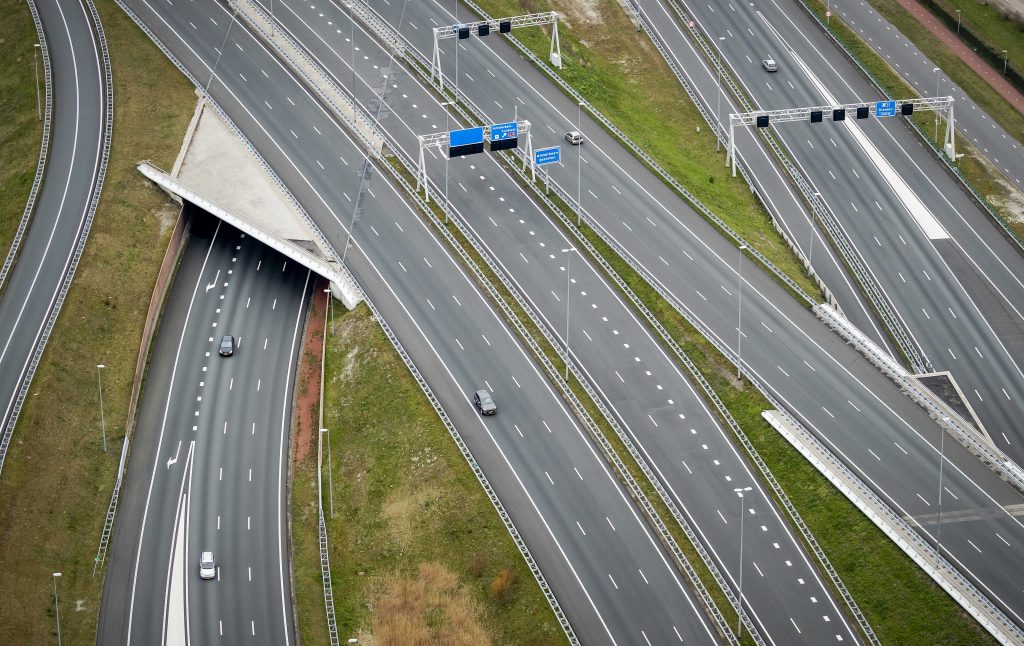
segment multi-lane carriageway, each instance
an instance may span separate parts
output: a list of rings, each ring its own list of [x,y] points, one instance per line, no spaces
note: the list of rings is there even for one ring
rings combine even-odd
[[[757,482],[720,425],[676,366],[593,267],[575,260],[570,298],[577,303],[570,331],[572,352],[667,485],[734,586],[738,586],[739,565],[734,555],[739,551],[738,515],[740,503],[734,490]],[[459,211],[546,321],[549,329],[561,328],[565,311],[564,275],[571,263],[561,250],[573,246],[492,158],[482,155],[467,160],[450,187],[451,204]],[[743,592],[768,639],[783,643],[809,638],[835,640],[854,636],[814,569],[763,490],[748,499],[758,520],[759,536],[744,546],[753,574],[746,579]],[[411,156],[417,152],[414,125],[428,115],[431,124],[444,124],[444,117],[427,91],[401,69],[394,69],[389,81],[393,98],[385,123]],[[306,42],[322,63],[347,56],[329,44],[349,35],[343,25],[333,26],[333,15],[315,23],[323,28],[319,31],[302,14],[303,4],[277,1],[274,8],[285,30]],[[360,39],[357,75],[362,84],[360,92],[377,85],[389,59],[371,42]],[[440,185],[444,162],[430,152],[428,174]],[[342,83],[350,78],[350,70],[341,69],[335,77]],[[332,7],[318,7],[315,12],[332,12]],[[373,95],[362,94],[368,105]]]
[[[243,77],[242,81],[234,80],[230,80],[231,86],[236,86],[239,84],[245,84],[249,81],[244,80],[246,76],[249,76],[250,80],[252,78],[250,75],[243,75],[240,71],[239,75]],[[286,130],[284,134],[288,135],[289,133],[294,139],[299,139],[299,135],[294,130],[290,133]],[[300,185],[306,179],[303,175],[296,184]],[[226,75],[218,75],[218,80],[223,80],[227,78]],[[260,71],[258,69],[256,72],[256,78],[259,78]],[[371,224],[371,231],[375,231],[374,235],[378,234]],[[318,129],[314,127],[314,131],[323,132],[323,131]],[[274,110],[268,104],[267,110]],[[256,104],[260,101],[253,101],[252,104]],[[333,159],[330,157],[324,157],[324,159]],[[279,105],[285,104],[282,102],[278,102]],[[307,130],[306,136],[313,136],[309,135]],[[281,139],[275,139],[275,141],[281,141]],[[196,25],[193,23],[188,23],[191,25]],[[265,96],[270,97],[267,93]],[[287,141],[287,136],[286,136],[285,140]],[[370,239],[372,241],[372,235]],[[267,99],[263,99],[264,101]],[[265,110],[262,112],[266,112]],[[224,57],[227,58],[227,56]],[[315,173],[315,171],[312,172]],[[370,235],[370,233],[367,234]]]
[[[356,237],[348,256],[351,269],[401,340],[452,418],[522,534],[580,638],[587,643],[716,643],[710,625],[653,535],[572,416],[494,310],[389,182],[375,171],[359,226],[365,237]],[[358,148],[283,67],[240,25],[234,24],[221,6],[211,3],[156,3],[140,0],[124,3],[195,79],[207,77],[224,44],[209,92],[281,176],[336,249],[343,248],[346,236],[341,221],[349,219],[358,185]],[[495,392],[503,411],[494,418],[480,419],[468,398],[481,385]]]
[[[317,278],[263,244],[201,212],[196,212],[168,299],[150,365],[107,568],[97,641],[102,644],[174,644],[252,641],[287,645],[293,642],[287,515],[288,444],[294,377],[306,308]],[[214,551],[217,567],[215,581],[200,581],[198,566],[201,551]],[[218,344],[225,333],[236,337],[236,353],[230,357],[218,357]]]
[[[950,370],[997,446],[1018,462],[1024,460],[1024,437],[1017,422],[1024,402],[1024,371],[1018,359],[1024,351],[1024,256],[950,174],[901,118],[815,124],[787,122],[772,131],[836,219],[907,330],[936,370]],[[711,39],[758,110],[879,100],[877,90],[800,5],[800,0],[769,0],[765,2],[725,2],[722,6],[678,0],[679,5]],[[638,0],[639,6],[673,57],[688,69],[708,67],[695,52],[681,20],[665,0]],[[778,73],[766,74],[759,61],[770,54],[780,65]],[[978,123],[974,112],[956,102],[956,113],[968,113]],[[928,96],[936,89],[933,82],[918,89]],[[713,84],[713,74],[703,74],[705,85]]]
[[[936,424],[857,354],[828,331],[763,272],[747,263],[743,272],[743,366],[900,514],[914,522],[920,532],[933,541],[937,506],[940,433]],[[702,323],[719,343],[735,351],[737,334],[737,295],[733,288],[740,272],[738,251],[584,113],[583,130],[588,139],[582,155],[582,205],[592,224],[617,244],[682,311]],[[942,552],[1020,623],[1024,600],[1017,590],[1024,568],[1018,553],[1024,543],[1024,527],[1014,514],[1023,497],[953,442],[945,442],[943,517],[954,507],[966,513],[942,529]],[[503,39],[471,39],[467,41],[444,40],[443,69],[454,73],[454,46],[465,47],[459,61],[460,93],[478,106],[492,123],[508,120],[509,106],[518,105],[518,114],[535,125],[535,147],[556,143],[563,132],[576,127],[577,107]],[[411,2],[403,33],[428,61],[433,43],[430,26],[457,22],[450,9],[435,2]],[[344,26],[344,12],[332,4],[304,5],[305,18],[319,29],[326,20]],[[566,154],[562,166],[552,166],[552,178],[570,195],[576,195],[577,155]],[[415,129],[428,132],[445,122],[421,103]],[[374,6],[393,27],[398,24],[402,2]],[[449,173],[465,173],[460,163],[451,163]],[[545,127],[550,129],[551,139],[539,138]]]

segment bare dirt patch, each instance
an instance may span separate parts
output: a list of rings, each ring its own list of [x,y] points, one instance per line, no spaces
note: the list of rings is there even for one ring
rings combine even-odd
[[[327,299],[323,291],[323,281],[319,281],[312,299],[304,333],[296,392],[294,400],[294,427],[292,435],[292,446],[293,464],[299,464],[310,452],[315,429],[319,426],[320,374],[323,351],[324,318],[327,312]]]
[[[478,621],[481,611],[478,605],[459,583],[459,577],[438,562],[420,563],[415,577],[392,576],[384,580],[380,596],[374,601],[373,636],[365,638],[366,642],[399,646],[425,645],[482,646],[490,644],[490,639]]]

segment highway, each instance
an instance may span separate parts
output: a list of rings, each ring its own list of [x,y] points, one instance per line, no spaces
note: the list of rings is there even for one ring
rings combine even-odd
[[[4,409],[0,418],[0,470],[25,396],[83,248],[103,179],[110,126],[108,111],[110,101],[96,25],[89,10],[89,0],[62,1],[37,0],[36,5],[44,31],[52,68],[53,113],[46,173],[38,193],[31,222],[21,245],[19,259],[8,274],[0,302],[0,400]]]
[[[932,538],[934,527],[922,515],[935,514],[938,494],[939,428],[873,367],[822,325],[763,272],[747,263],[743,269],[742,365],[899,513],[917,522],[920,533]],[[713,339],[736,353],[737,297],[731,290],[740,275],[739,254],[728,242],[590,119],[584,119],[583,207],[591,221],[668,296],[673,304],[708,330]],[[943,524],[942,551],[1021,623],[1022,601],[1016,587],[1024,572],[1016,555],[1024,541],[1024,527],[1013,514],[1023,498],[973,457],[947,441],[944,488],[943,519],[953,508],[961,510],[956,523]],[[527,63],[504,39],[474,40],[465,43],[473,53],[460,58],[460,91],[498,122],[508,117],[497,105],[511,105],[519,99],[519,116],[530,120],[538,130],[551,126],[551,139],[534,138],[535,147],[557,143],[563,132],[576,126],[577,106]],[[566,168],[552,167],[552,179],[570,195],[576,192],[577,172],[575,154],[562,157]],[[410,5],[423,12],[412,19],[420,25],[455,23],[455,18],[433,2]],[[406,29],[403,33],[429,58],[431,39],[427,29]],[[381,8],[387,20],[397,19],[398,7]]]
[[[774,130],[850,237],[875,278],[935,370],[952,372],[997,446],[1019,461],[1024,460],[1024,435],[1016,423],[1024,397],[1024,374],[1017,359],[1024,350],[1024,321],[1019,304],[1024,301],[1024,257],[955,182],[899,118],[815,124],[785,123]],[[880,97],[866,79],[793,0],[773,0],[765,5],[731,4],[718,10],[683,2],[706,33],[724,35],[719,42],[723,57],[759,108],[769,109],[874,100]],[[780,72],[767,75],[759,61],[770,55],[779,62]],[[684,47],[680,32],[666,30],[672,50]],[[645,7],[660,3],[656,0],[640,0]]]
[[[934,96],[938,87],[938,96],[953,95],[956,101],[955,116],[957,130],[970,139],[980,152],[1020,190],[1024,190],[1024,148],[1019,140],[1024,133],[1011,134],[996,122],[941,70],[935,72],[936,65],[925,56],[918,48],[867,2],[860,0],[838,0],[832,3],[833,11],[840,16],[883,58],[924,96]]]
[[[196,209],[183,257],[167,298],[166,311],[154,346],[120,509],[113,535],[97,639],[102,644],[174,644],[254,641],[287,645],[295,642],[290,587],[287,480],[294,375],[301,347],[303,323],[316,278],[281,255]],[[202,551],[215,552],[217,579],[207,582],[199,578],[199,556]],[[225,333],[236,337],[237,349],[232,357],[218,356],[218,344]]]
[[[525,539],[577,634],[586,643],[676,642],[715,643],[718,639],[669,559],[583,431],[494,310],[398,192],[375,168],[348,260],[351,269],[396,333],[455,423]],[[164,5],[139,0],[126,4],[149,26],[194,78],[207,77],[221,43],[225,43],[210,91],[292,190],[337,250],[345,247],[346,228],[358,189],[358,148],[297,83],[219,4]],[[471,407],[469,395],[482,386],[494,392],[500,412],[484,421]]]
[[[801,546],[729,437],[687,378],[590,263],[568,260],[562,250],[573,245],[488,154],[450,161],[450,203],[461,216],[563,344],[567,297],[575,303],[568,332],[571,352],[664,483],[734,587],[739,583],[739,500],[734,489],[753,485],[758,491],[747,496],[747,510],[757,519],[755,534],[746,538],[744,560],[748,573],[742,592],[762,633],[770,643],[819,642],[858,639]],[[304,42],[318,61],[332,71],[338,83],[350,82],[351,26],[345,13],[332,5],[317,7],[314,21],[308,4],[277,0],[274,8],[284,30]],[[417,133],[434,132],[445,120],[443,109],[428,91],[403,69],[397,69],[387,80],[392,99],[384,125],[410,158],[417,157]],[[356,58],[357,98],[368,110],[379,89],[380,72],[388,67],[388,57],[360,28],[354,45],[361,55]],[[442,195],[445,161],[433,151],[428,151],[428,176]],[[571,294],[558,286],[571,268]]]

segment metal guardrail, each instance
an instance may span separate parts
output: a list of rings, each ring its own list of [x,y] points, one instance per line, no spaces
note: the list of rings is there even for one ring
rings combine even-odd
[[[33,353],[18,392],[0,443],[0,471],[1,471],[18,418],[39,363],[79,264],[95,215],[106,172],[113,124],[113,94],[110,61],[105,37],[99,17],[91,0],[85,0],[92,16],[100,49],[104,80],[104,115],[103,138],[100,159],[95,178],[94,188],[89,198],[86,214],[70,261]]]
[[[210,108],[214,110],[223,121],[246,147],[249,152],[293,207],[310,225],[312,230],[320,239],[325,246],[323,248],[333,250],[319,229],[312,225],[312,220],[262,156],[242,133],[226,113],[206,90],[204,84],[194,77],[190,72],[159,39],[123,0],[114,0],[125,13],[150,39],[161,51],[197,89]],[[363,294],[357,283],[345,267],[339,262],[339,269],[346,277],[348,285],[338,287],[351,289],[354,293]],[[328,618],[335,616],[333,601],[333,592],[328,596],[325,589],[325,608]],[[321,541],[321,560],[327,558],[325,529]],[[329,631],[337,632],[335,625],[332,629],[329,623]]]
[[[1014,624],[986,597],[911,527],[903,517],[897,514],[826,448],[783,409],[766,412],[765,418],[788,441],[913,561],[1002,644],[1024,644],[1024,632]],[[781,418],[784,423],[771,420],[775,416]]]
[[[588,248],[592,257],[613,280],[677,356],[697,382],[748,453],[771,487],[780,503],[790,516],[812,552],[844,601],[870,643],[878,643],[877,637],[850,593],[808,527],[774,476],[729,411],[700,371],[660,322],[612,267],[591,245],[554,203],[550,201],[516,164],[510,161],[510,165],[522,179],[575,236],[580,244]],[[685,521],[681,519],[674,504],[663,491],[660,483],[646,467],[646,463],[635,451],[629,438],[618,432],[618,424],[605,411],[600,399],[594,393],[593,397],[635,459],[666,503],[676,520],[687,530]],[[574,202],[556,186],[556,191],[562,200],[571,207]],[[481,111],[475,109],[477,122],[486,121]],[[457,107],[467,120],[472,120],[458,104]],[[553,343],[560,356],[565,357],[558,344]],[[517,154],[523,159],[524,153],[517,150]],[[471,107],[472,101],[462,99]],[[692,542],[696,537],[690,536]]]
[[[917,372],[931,371],[931,364],[917,346],[902,321],[896,314],[891,303],[867,267],[859,252],[837,220],[771,132],[766,129],[759,129],[759,133],[789,176],[811,210],[811,215],[819,220],[857,282],[897,344]],[[713,51],[697,22],[684,12],[675,0],[664,0],[669,4],[705,56],[706,60],[714,67],[739,104],[748,112],[757,111],[729,69]],[[727,145],[727,137],[723,129],[711,120],[712,126],[723,145]],[[668,61],[667,56],[658,44],[654,32],[645,25],[645,30]],[[754,189],[744,168],[740,165],[741,172]],[[790,246],[803,258],[801,251],[791,242]],[[810,262],[804,260],[809,272],[813,272]],[[700,106],[700,101],[691,92],[691,98]],[[701,111],[706,120],[710,118],[705,109]]]
[[[579,644],[556,600],[533,557],[506,510],[459,433],[418,369],[374,304],[351,275],[343,264],[339,269],[346,274],[353,288],[362,298],[426,396],[453,438],[501,519],[549,602],[572,644]],[[191,74],[137,15],[121,0],[115,0],[118,5],[168,58],[203,94],[204,98],[247,147],[249,151],[258,161],[283,193],[298,211],[309,217],[273,170],[212,97],[203,90],[203,84]],[[333,594],[327,595],[325,591],[325,604],[328,616],[334,616]],[[322,544],[326,549],[326,533],[323,534]]]
[[[755,375],[740,366],[746,376],[787,421],[791,427],[798,430],[804,437],[804,441],[816,446],[821,454],[844,471],[849,481],[855,483],[857,487],[889,521],[906,524],[900,517],[812,435],[790,414],[766,387],[757,380]],[[604,235],[599,229],[594,229],[606,244],[607,244],[665,300],[709,341],[724,357],[731,357],[731,351],[715,339],[710,330],[682,304],[677,301],[668,293],[643,269],[639,266],[613,241]],[[951,572],[952,578],[956,579],[962,588],[968,591],[970,600],[989,609],[1000,621],[1000,625],[1018,634],[1019,630],[1015,625],[967,580],[943,560],[942,561]],[[872,513],[862,505],[858,504],[862,511],[920,565],[932,576],[936,576],[928,567],[919,560],[919,554],[908,551],[907,543],[892,535],[891,525],[881,521],[878,513]],[[851,608],[860,625],[867,628],[866,635],[873,643],[878,640],[847,590],[843,597],[849,596],[848,604],[855,603]],[[574,227],[572,222],[562,215],[563,222],[573,232],[580,244],[587,247],[595,259],[600,257],[582,234]],[[927,548],[928,544],[910,529],[911,540],[920,546]],[[832,481],[844,494],[850,497],[850,489]],[[566,195],[562,200],[573,208],[574,201]],[[949,593],[958,601],[965,599],[958,593],[954,591]],[[483,15],[486,15],[469,0],[464,0]],[[985,620],[978,619],[988,629],[990,624]],[[820,469],[820,465],[805,454],[812,463]],[[543,66],[543,63],[533,55],[534,62]],[[525,54],[530,52],[516,41]],[[836,573],[833,582],[841,583]],[[550,201],[540,193],[541,200]],[[549,75],[557,79],[551,72],[547,70]],[[734,363],[738,363],[738,358],[733,358]],[[802,520],[797,525],[805,526]],[[943,580],[936,579],[943,586]],[[556,206],[551,202],[550,207]]]
[[[34,211],[38,191],[44,178],[47,164],[52,124],[53,105],[52,70],[47,43],[41,20],[34,0],[26,0],[34,22],[39,42],[40,55],[43,60],[45,95],[45,107],[40,151],[36,171],[23,213],[10,248],[0,271],[0,295],[2,295],[7,276],[19,253],[21,244]]]
[[[901,365],[890,358],[857,328],[837,317],[825,307],[817,306],[815,310],[816,315],[905,392],[912,400],[918,404],[942,427],[1007,483],[1024,493],[1024,476],[1007,455],[994,445],[979,439],[978,433],[967,428],[967,422],[963,421],[958,414],[944,406]]]
[[[1001,215],[997,213],[991,204],[974,186],[971,182],[948,157],[914,121],[907,120],[911,127],[916,131],[927,147],[931,149],[946,167],[961,183],[968,191],[975,200],[998,225],[1006,236],[1015,243],[1020,251],[1024,254],[1024,239],[1016,233]],[[875,87],[883,97],[889,100],[893,98],[878,79],[866,68],[859,58],[850,50],[846,46],[809,6],[807,0],[800,0],[798,3],[830,38],[849,58]],[[902,75],[897,72],[897,76],[905,81]]]
[[[482,247],[454,211],[447,211],[450,218],[468,242],[498,278],[560,357],[569,364],[571,371],[626,448],[692,544],[734,608],[738,606],[736,597],[706,550],[644,458],[618,423],[587,378],[565,354],[562,346],[532,309],[516,287]],[[691,582],[701,595],[726,638],[730,640],[731,631],[727,623],[719,620],[720,612],[666,527],[635,482],[610,444],[568,387],[524,327],[520,332],[549,372],[550,376],[573,406],[594,441],[605,451],[606,459],[620,470],[620,477],[658,532],[663,543],[672,554],[681,570],[691,578]],[[411,174],[416,168],[411,159],[397,145],[391,145],[392,152]],[[744,610],[742,614],[744,624],[757,643],[764,642]],[[466,254],[461,246],[439,222],[434,221],[460,255]],[[457,109],[468,122],[474,119],[461,106],[456,104]],[[434,188],[435,201],[443,205],[443,194]],[[495,291],[491,297],[504,308],[502,297]],[[443,92],[439,84],[433,83],[420,72],[422,77],[439,92]],[[472,106],[478,120],[486,121],[479,109]],[[510,310],[505,313],[519,326],[514,313]],[[464,261],[469,265],[473,261],[466,255]],[[487,280],[482,274],[477,277],[482,283]],[[425,59],[407,61],[412,65]],[[463,98],[466,103],[473,105],[469,98]],[[399,181],[405,183],[405,179],[398,176]],[[515,169],[525,178],[522,170]]]

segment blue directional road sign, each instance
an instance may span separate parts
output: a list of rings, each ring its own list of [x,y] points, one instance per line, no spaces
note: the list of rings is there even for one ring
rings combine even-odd
[[[875,107],[875,117],[889,117],[897,115],[897,106],[896,101],[877,101]]]
[[[496,151],[516,148],[518,144],[518,124],[515,122],[507,122],[509,123],[494,124],[490,126],[490,151]]]
[[[534,152],[534,164],[539,166],[554,163],[560,162],[560,147],[557,146],[547,148],[537,149]]]
[[[479,153],[483,151],[483,141],[484,143],[483,127],[476,127],[467,129],[452,131],[449,132],[449,158],[470,154]]]

